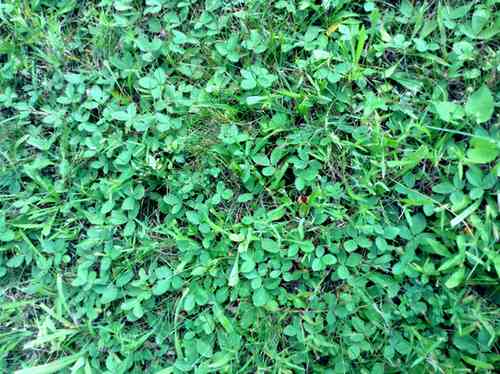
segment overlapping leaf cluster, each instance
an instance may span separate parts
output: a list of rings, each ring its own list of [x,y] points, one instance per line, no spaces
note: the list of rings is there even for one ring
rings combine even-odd
[[[500,129],[498,125],[499,15],[497,1],[425,2],[250,0],[175,0],[29,1],[11,0],[0,4],[0,364],[1,371],[97,373],[319,372],[348,373],[493,371],[499,360],[499,180]]]

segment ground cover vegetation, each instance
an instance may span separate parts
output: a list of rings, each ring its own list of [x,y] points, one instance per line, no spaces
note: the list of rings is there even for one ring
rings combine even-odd
[[[499,1],[204,0],[3,0],[0,7],[0,371],[7,373],[397,373],[488,373],[499,367],[499,229],[500,130],[498,125],[500,22]]]

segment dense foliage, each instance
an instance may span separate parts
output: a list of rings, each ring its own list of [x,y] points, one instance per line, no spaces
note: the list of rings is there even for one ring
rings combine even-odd
[[[500,8],[497,0],[468,1],[228,0],[8,0],[0,2],[0,371],[24,373],[234,373],[433,373],[492,372],[499,366],[500,187],[500,131],[498,114],[500,61]]]

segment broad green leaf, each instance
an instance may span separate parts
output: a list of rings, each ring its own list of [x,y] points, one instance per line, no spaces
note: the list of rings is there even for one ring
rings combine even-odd
[[[190,294],[189,294],[185,297],[184,301],[184,305],[183,303],[184,309],[188,312],[189,312],[194,309],[195,305],[195,300],[194,295]]]
[[[454,267],[462,265],[465,258],[463,254],[458,254],[454,256],[445,261],[438,269],[438,271],[446,271]]]
[[[162,266],[157,268],[156,267],[155,272],[156,276],[161,279],[170,279],[172,276],[172,270],[167,266]]]
[[[111,212],[111,216],[110,223],[112,223],[114,225],[120,225],[126,223],[128,220],[127,216],[120,210],[114,210]]]
[[[466,103],[465,108],[467,115],[474,119],[478,123],[483,123],[487,121],[492,117],[494,109],[494,100],[490,89],[484,84],[469,97]]]
[[[196,349],[197,353],[201,355],[203,357],[211,357],[212,355],[212,348],[210,344],[206,341],[202,339],[197,339],[196,342]]]
[[[358,245],[356,241],[354,240],[349,240],[344,243],[344,247],[347,252],[352,252],[357,249]]]
[[[447,247],[437,240],[433,238],[429,237],[425,237],[423,241],[423,242],[431,252],[444,257],[448,257],[451,255]]]
[[[122,208],[124,210],[132,210],[135,208],[136,204],[136,202],[134,198],[129,196],[123,201]]]
[[[130,151],[126,150],[126,151],[121,152],[117,157],[115,162],[119,165],[127,165],[131,159],[132,158],[132,154]]]
[[[103,204],[101,208],[101,212],[102,214],[106,214],[112,211],[113,207],[114,207],[115,203],[111,198],[110,200],[108,200]]]
[[[466,335],[454,334],[453,338],[452,340],[454,345],[461,350],[471,354],[477,354],[478,352],[478,348],[474,338],[470,335]]]
[[[440,119],[446,122],[450,122],[461,119],[464,115],[464,111],[461,106],[452,102],[434,102],[435,109]]]
[[[112,285],[109,285],[104,291],[101,297],[101,302],[104,304],[109,303],[117,299],[118,297],[118,289]]]
[[[23,255],[16,255],[12,257],[6,262],[7,267],[14,268],[16,268],[20,266],[23,262],[25,258],[25,256]]]
[[[463,281],[465,276],[465,271],[464,267],[461,267],[452,274],[445,283],[446,287],[451,289],[456,287],[460,285]]]
[[[155,285],[152,290],[153,294],[158,296],[163,294],[169,290],[171,285],[171,279],[167,278],[168,279],[160,279]]]
[[[486,139],[478,138],[474,138],[471,142],[471,147],[468,149],[467,154],[468,161],[475,163],[482,164],[491,162],[495,160],[499,156],[500,152],[500,148],[492,141]]]
[[[15,239],[15,235],[14,231],[8,229],[1,232],[0,233],[0,241],[7,242],[13,241]]]
[[[295,180],[295,186],[298,191],[302,191],[305,187],[306,184],[304,178],[300,177],[297,177]]]
[[[302,241],[299,245],[301,250],[305,253],[311,253],[313,252],[315,248],[314,244],[309,240],[305,240],[307,241]]]
[[[244,79],[243,79],[241,83],[241,87],[245,90],[250,90],[256,88],[257,84],[257,81],[255,76],[253,72],[246,70],[243,69],[241,73]]]
[[[269,296],[267,292],[264,288],[261,287],[254,291],[252,298],[254,305],[258,307],[264,306],[268,301],[269,300]]]
[[[139,85],[143,88],[149,90],[150,90],[158,86],[158,84],[157,80],[151,77],[144,77],[140,79],[139,80]]]
[[[455,191],[456,190],[455,186],[451,183],[447,182],[442,182],[437,184],[432,187],[432,191],[436,193],[443,194],[449,194]]]
[[[313,271],[318,271],[322,269],[323,267],[323,263],[322,265],[321,259],[317,258],[313,260],[311,267]]]
[[[330,254],[325,254],[327,255],[323,256],[321,260],[324,265],[333,265],[337,263],[337,259],[334,255]]]
[[[345,279],[349,278],[349,272],[347,268],[343,265],[342,265],[337,269],[337,273],[340,279]]]
[[[242,273],[248,273],[255,269],[256,264],[254,260],[250,259],[246,259],[242,264],[241,269],[240,269]]]
[[[277,253],[280,251],[280,247],[277,241],[271,239],[265,238],[266,239],[262,239],[261,244],[263,249],[271,253]]]
[[[254,162],[258,165],[265,166],[269,166],[270,164],[269,158],[264,154],[261,153],[256,155],[253,158]]]
[[[473,13],[471,23],[471,27],[474,34],[478,34],[484,27],[487,23],[491,13],[487,10],[484,8],[479,8]]]
[[[416,235],[424,231],[427,225],[427,221],[424,215],[419,213],[412,216],[411,215],[411,219],[408,220],[410,228],[413,234]]]

